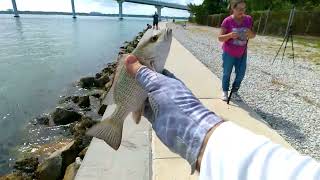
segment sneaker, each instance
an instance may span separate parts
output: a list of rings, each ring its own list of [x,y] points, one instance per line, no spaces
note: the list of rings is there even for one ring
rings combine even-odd
[[[239,96],[238,92],[234,92],[233,91],[232,96],[231,98],[236,101],[241,101],[241,97]]]
[[[227,101],[228,99],[228,92],[227,91],[223,91],[222,95],[222,99],[223,101]]]

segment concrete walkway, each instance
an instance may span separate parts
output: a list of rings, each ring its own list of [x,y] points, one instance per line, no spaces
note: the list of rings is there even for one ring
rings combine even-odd
[[[151,154],[150,136],[151,132],[151,128],[149,123],[144,117],[138,126],[135,124],[130,114],[126,119],[124,124],[122,142],[120,147],[117,152],[107,145],[104,141],[94,138],[91,143],[75,179],[78,180],[127,180],[150,180],[151,174],[151,168],[150,164]],[[116,106],[108,106],[108,107],[102,119],[110,116]]]
[[[77,174],[76,179],[85,180],[111,179],[124,180],[145,180],[149,179],[158,180],[185,180],[198,179],[198,174],[190,176],[190,167],[187,162],[175,154],[171,152],[164,146],[153,132],[151,134],[150,126],[144,118],[138,126],[134,124],[130,115],[125,122],[123,139],[121,147],[118,151],[114,151],[102,141],[94,138],[90,146],[83,162]],[[257,134],[261,134],[267,136],[273,141],[282,145],[288,148],[292,148],[284,139],[273,130],[268,127],[259,116],[243,103],[238,103],[232,102],[228,105],[220,99],[220,91],[221,84],[219,79],[187,50],[174,38],[173,39],[170,52],[166,64],[166,68],[175,74],[175,76],[182,80],[203,103],[208,108],[225,119],[236,123],[243,127],[248,129]],[[105,117],[109,115],[113,107],[109,107],[103,116]],[[152,142],[150,146],[150,138]]]

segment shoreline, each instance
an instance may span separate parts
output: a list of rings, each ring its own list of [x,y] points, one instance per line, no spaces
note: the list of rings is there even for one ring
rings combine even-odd
[[[60,178],[70,175],[70,171],[76,171],[79,167],[82,160],[91,141],[92,137],[85,136],[85,131],[100,120],[107,106],[100,103],[111,86],[114,72],[117,64],[117,59],[114,62],[110,63],[93,77],[82,77],[78,82],[78,87],[84,89],[83,93],[73,92],[71,96],[64,97],[60,97],[56,109],[46,114],[42,114],[29,122],[30,129],[29,133],[33,132],[32,128],[40,128],[44,131],[48,131],[56,132],[61,135],[59,138],[34,147],[25,147],[24,151],[20,155],[20,159],[17,159],[14,164],[9,165],[12,172],[1,176],[0,179],[14,179],[18,178],[27,179],[34,179],[32,178],[44,179],[49,176]],[[145,31],[145,29],[136,35],[132,41],[125,41],[118,54],[131,53],[138,43]],[[61,170],[63,171],[50,171],[54,167]],[[19,144],[16,148],[22,148]],[[28,133],[26,136],[33,135]],[[42,138],[41,135],[36,138]]]

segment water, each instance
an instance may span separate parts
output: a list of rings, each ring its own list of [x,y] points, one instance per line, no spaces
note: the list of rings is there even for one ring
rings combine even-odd
[[[20,133],[26,126],[27,122],[42,113],[48,112],[54,108],[60,95],[64,95],[81,76],[92,75],[102,69],[106,64],[115,60],[119,48],[125,40],[132,40],[137,33],[143,29],[150,20],[146,19],[127,18],[120,22],[117,18],[99,17],[80,17],[73,19],[69,16],[22,15],[19,19],[11,17],[13,15],[0,15],[0,175],[6,171],[1,165],[8,163],[9,158],[14,158],[9,149],[15,146],[18,142]]]

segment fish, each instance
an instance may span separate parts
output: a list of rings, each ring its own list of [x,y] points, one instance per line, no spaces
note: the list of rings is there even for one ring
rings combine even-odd
[[[148,94],[137,82],[134,77],[130,76],[126,70],[125,64],[125,60],[128,54],[119,55],[118,62],[111,88],[103,101],[104,104],[109,105],[115,104],[117,106],[110,116],[104,119],[99,123],[90,128],[86,133],[88,136],[92,136],[105,141],[107,144],[115,150],[118,150],[121,143],[123,127],[124,121],[131,111],[134,120],[137,124],[140,122],[144,107],[144,103],[147,98]],[[147,30],[140,40],[137,46],[131,54],[137,57],[138,61],[152,70],[158,72],[162,72],[164,68],[170,49],[172,40],[172,29],[168,28],[160,30],[153,30],[151,29]]]

